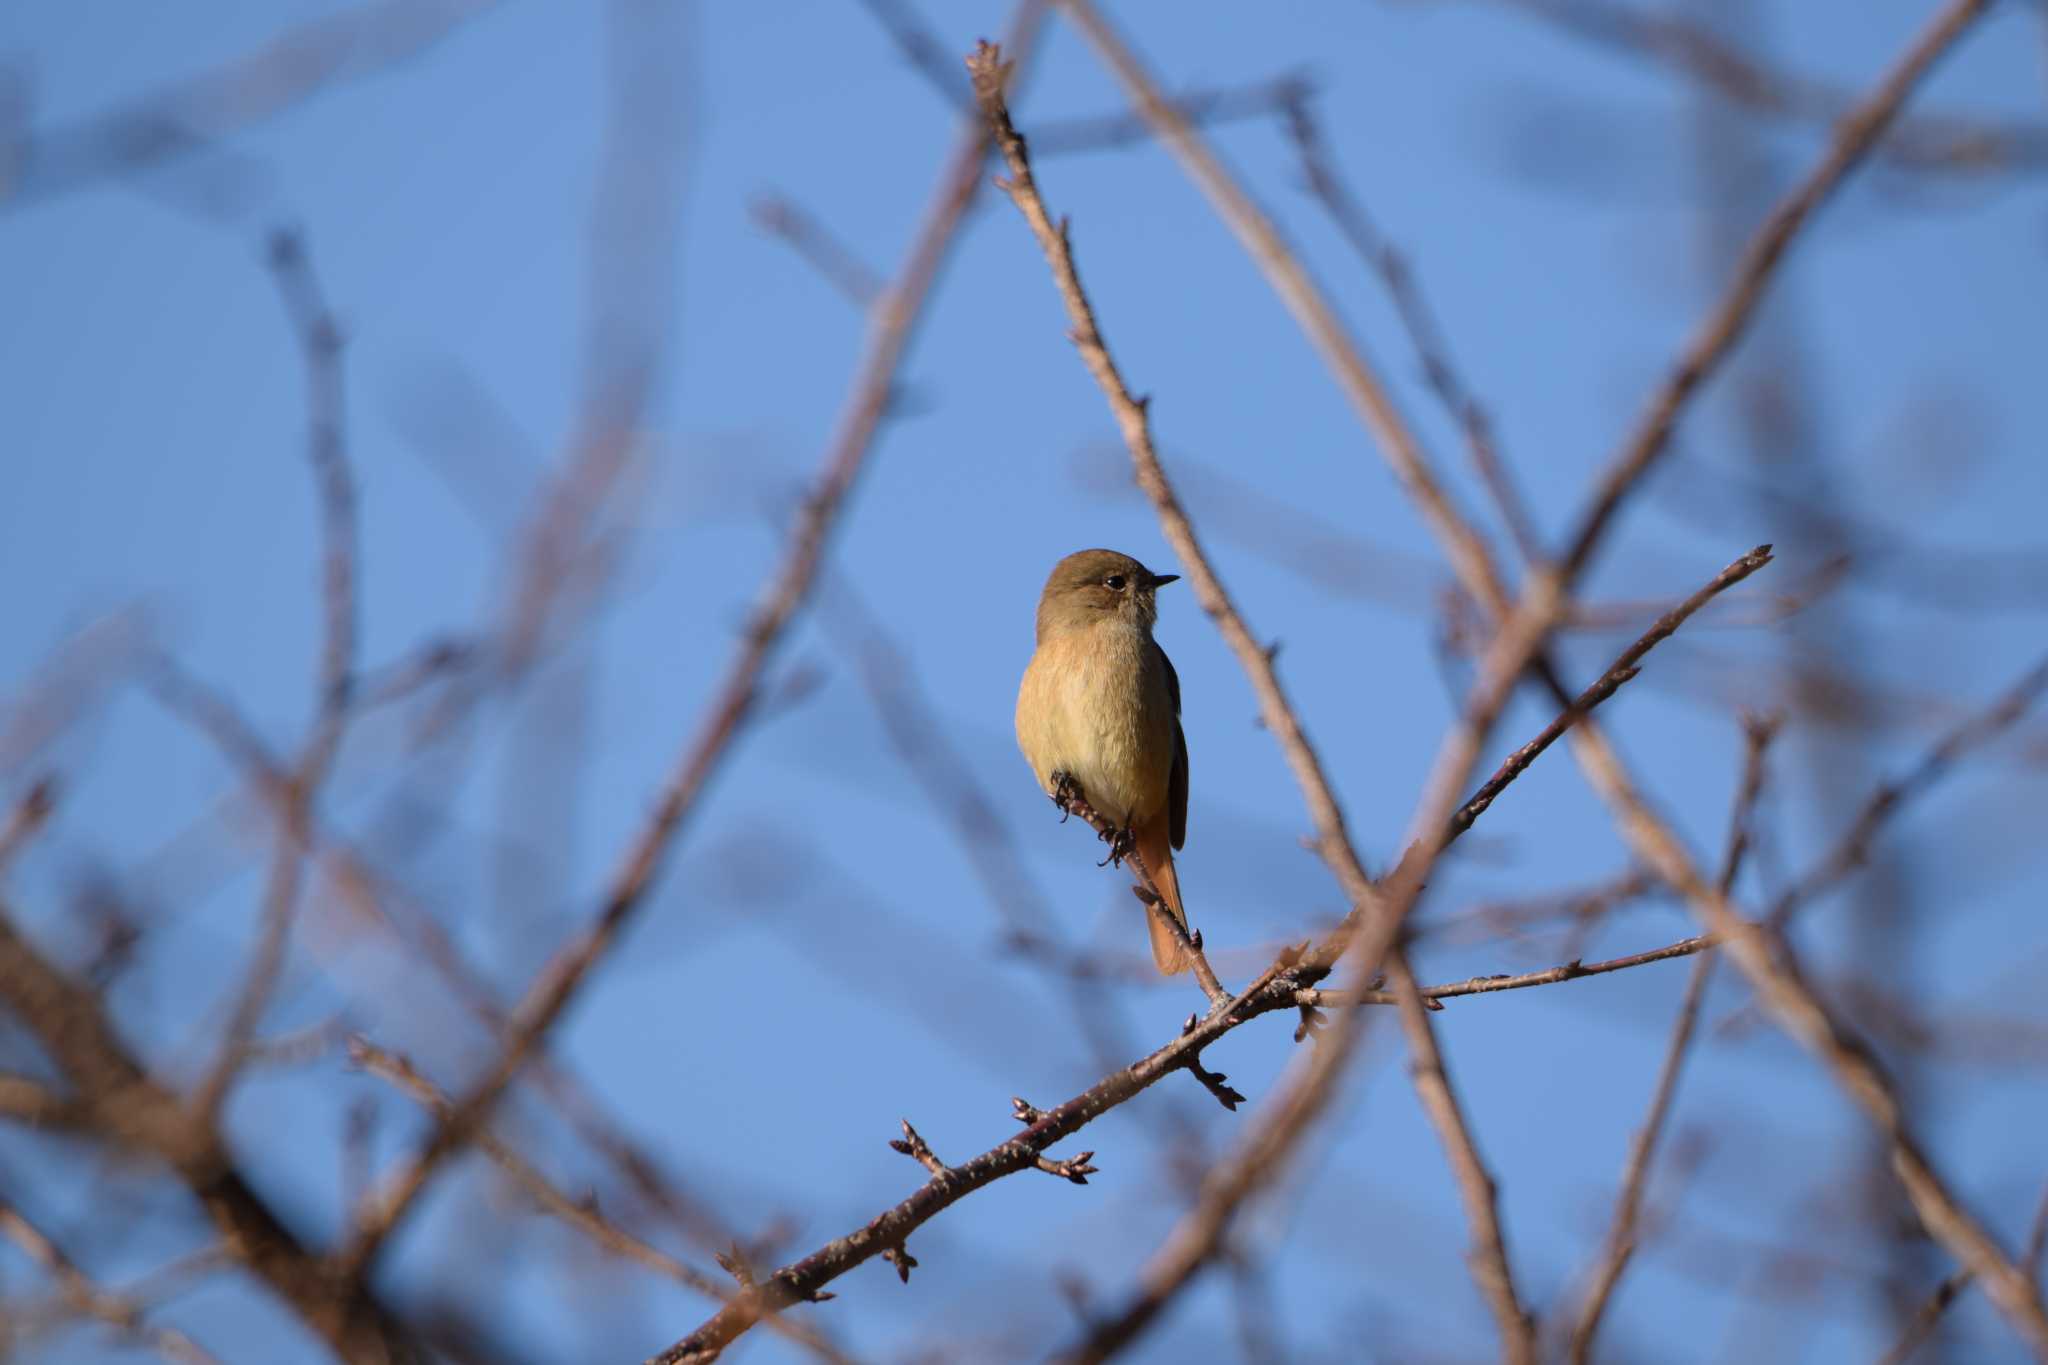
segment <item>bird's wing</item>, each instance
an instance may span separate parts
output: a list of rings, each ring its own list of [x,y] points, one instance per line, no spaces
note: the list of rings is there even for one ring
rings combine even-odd
[[[1170,836],[1173,848],[1178,849],[1184,846],[1189,789],[1189,757],[1183,729],[1180,723],[1181,691],[1177,673],[1168,656],[1155,642],[1154,646],[1164,667],[1168,690],[1174,709],[1174,732],[1175,752],[1169,783]]]

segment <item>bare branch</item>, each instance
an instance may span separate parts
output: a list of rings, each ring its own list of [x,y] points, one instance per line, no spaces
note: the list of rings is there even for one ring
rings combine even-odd
[[[119,109],[53,132],[21,135],[12,145],[0,146],[0,163],[19,170],[0,180],[0,207],[16,207],[85,187],[103,178],[134,172],[218,143],[227,136],[265,121],[334,85],[372,75],[427,49],[464,24],[496,8],[496,0],[440,0],[422,5],[413,0],[381,0],[299,25],[214,70]]]
[[[1713,374],[1745,332],[1759,303],[1796,236],[1890,127],[1900,108],[1931,69],[1989,8],[1992,0],[1949,0],[1875,88],[1838,123],[1832,142],[1819,162],[1776,207],[1747,245],[1721,301],[1693,333],[1664,382],[1653,395],[1634,432],[1600,478],[1596,493],[1570,540],[1562,565],[1567,576],[1576,575],[1587,563],[1620,505],[1666,449],[1680,414],[1698,388]]]
[[[1508,0],[1512,4],[1588,41],[1658,64],[1687,77],[1736,104],[1763,113],[1833,128],[1851,110],[1851,92],[1821,81],[1778,70],[1682,14],[1600,0]],[[1898,167],[1972,175],[2009,168],[2034,169],[2048,163],[2048,129],[2033,123],[1990,123],[1935,112],[1902,119],[1878,150]]]
[[[1799,908],[1864,864],[1871,845],[1885,823],[1902,808],[1948,774],[1962,758],[2004,732],[2021,719],[2048,688],[2048,656],[2044,658],[1988,706],[1968,716],[1939,739],[1910,771],[1877,787],[1827,855],[1779,896],[1763,919],[1775,929],[1784,929]]]
[[[1289,100],[1286,109],[1288,131],[1296,147],[1307,189],[1320,203],[1352,247],[1380,279],[1415,352],[1427,384],[1463,433],[1469,456],[1491,494],[1523,559],[1532,563],[1543,555],[1534,519],[1498,451],[1490,419],[1452,361],[1446,339],[1405,258],[1380,231],[1364,207],[1338,176],[1334,159],[1304,96]]]
[[[1503,789],[1526,769],[1543,751],[1637,674],[1641,659],[1711,599],[1772,561],[1772,546],[1763,544],[1727,566],[1722,572],[1660,618],[1616,659],[1599,679],[1579,695],[1540,735],[1511,754],[1498,770],[1453,816],[1453,826],[1459,831],[1466,829]]]
[[[1391,965],[1402,1021],[1411,1053],[1411,1079],[1450,1162],[1465,1207],[1474,1247],[1467,1260],[1474,1280],[1494,1316],[1501,1340],[1502,1358],[1516,1365],[1532,1365],[1537,1356],[1532,1322],[1517,1296],[1498,1213],[1495,1181],[1486,1168],[1459,1104],[1404,951],[1395,951]]]
[[[13,859],[33,840],[54,810],[58,788],[54,778],[45,777],[35,781],[10,810],[4,824],[0,826],[0,876],[4,876]]]
[[[1603,1313],[1636,1248],[1638,1216],[1650,1166],[1673,1102],[1681,1069],[1691,1046],[1715,960],[1711,954],[1700,955],[1688,980],[1644,1122],[1631,1145],[1601,1264],[1588,1291],[1568,1346],[1571,1365],[1586,1365]],[[1745,723],[1746,750],[1743,775],[1738,788],[1718,884],[1722,896],[1731,894],[1750,843],[1755,809],[1765,778],[1764,756],[1778,726],[1775,719],[1752,718]]]
[[[195,1109],[210,1118],[218,1114],[282,974],[310,846],[310,826],[318,795],[338,751],[350,716],[359,632],[357,589],[359,532],[356,494],[345,445],[341,329],[326,304],[300,236],[282,230],[272,237],[268,262],[300,348],[306,374],[309,460],[315,479],[322,539],[323,638],[317,676],[315,717],[287,785],[263,900],[257,946],[249,961],[216,1056],[193,1098]]]
[[[67,1074],[93,1126],[112,1141],[152,1154],[176,1171],[240,1262],[298,1314],[349,1365],[382,1365],[423,1356],[409,1333],[369,1291],[338,1284],[324,1260],[304,1246],[238,1173],[216,1129],[194,1118],[178,1098],[148,1078],[122,1045],[95,992],[73,981],[44,958],[15,928],[12,910],[0,904],[0,993]]]
[[[675,1259],[601,1215],[593,1198],[573,1199],[530,1162],[487,1128],[476,1133],[476,1145],[547,1213],[581,1233],[604,1250],[647,1267],[688,1288],[724,1303],[733,1300],[733,1291],[710,1276]],[[449,1097],[406,1058],[358,1036],[348,1039],[350,1063],[386,1081],[430,1111],[444,1114],[450,1105]],[[813,1327],[774,1317],[767,1324],[773,1331],[805,1346],[820,1359],[843,1363],[850,1359]]]
[[[49,1237],[6,1200],[0,1198],[0,1235],[5,1235],[55,1279],[67,1303],[81,1315],[101,1321],[117,1333],[180,1365],[221,1365],[217,1358],[178,1329],[151,1325],[145,1321],[146,1304],[133,1295],[111,1293],[92,1281]]]
[[[986,140],[978,122],[963,125],[901,273],[871,317],[866,349],[838,428],[816,482],[785,545],[782,561],[753,612],[740,645],[692,742],[686,747],[652,815],[615,872],[594,923],[548,961],[513,1013],[511,1026],[493,1066],[460,1097],[417,1156],[387,1182],[358,1215],[354,1236],[341,1264],[360,1275],[446,1157],[457,1151],[495,1104],[643,901],[673,841],[753,709],[763,671],[812,587],[833,530],[885,415],[896,374],[936,278],[979,187]],[[1039,8],[1034,0],[1024,0],[1018,25],[1028,38]]]
[[[1420,997],[1429,1002],[1532,988],[1588,978],[1698,954],[1713,946],[1715,940],[1709,934],[1682,939],[1655,949],[1590,963],[1575,960],[1545,969],[1513,975],[1482,976],[1451,983],[1418,987]],[[1295,1004],[1316,1007],[1339,1007],[1355,1005],[1397,1005],[1398,993],[1386,989],[1354,990],[1307,988],[1295,992]]]
[[[1872,1119],[1889,1149],[1892,1167],[1928,1232],[1982,1279],[1994,1304],[2033,1350],[2048,1354],[2048,1318],[2037,1287],[1962,1204],[1933,1165],[1910,1126],[1893,1084],[1866,1043],[1839,1021],[1808,987],[1786,942],[1762,925],[1743,919],[1724,894],[1706,880],[1669,826],[1655,814],[1603,742],[1598,750],[1584,745],[1581,756],[1588,774],[1634,851],[1690,903],[1697,917],[1718,937],[1774,1018],[1828,1066],[1847,1093]]]

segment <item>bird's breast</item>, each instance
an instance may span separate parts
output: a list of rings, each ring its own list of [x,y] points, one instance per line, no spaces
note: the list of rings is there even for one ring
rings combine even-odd
[[[1048,793],[1058,772],[1070,774],[1100,813],[1125,825],[1156,815],[1165,806],[1174,754],[1172,706],[1154,644],[1141,629],[1118,622],[1107,623],[1050,637],[1040,645],[1026,671],[1019,695],[1016,724],[1019,745]]]

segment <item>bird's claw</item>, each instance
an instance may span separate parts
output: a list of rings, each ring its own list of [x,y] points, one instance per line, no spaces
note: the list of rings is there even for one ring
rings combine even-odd
[[[1050,798],[1060,811],[1063,825],[1072,813],[1072,804],[1078,792],[1077,786],[1071,774],[1061,769],[1052,775],[1053,783]]]
[[[1100,830],[1098,837],[1110,846],[1105,858],[1098,866],[1120,866],[1122,862],[1133,851],[1135,840],[1132,831],[1127,827]]]

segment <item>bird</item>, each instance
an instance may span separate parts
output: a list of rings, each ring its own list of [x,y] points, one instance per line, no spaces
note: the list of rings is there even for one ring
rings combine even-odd
[[[1054,566],[1042,590],[1036,613],[1035,649],[1020,684],[1015,721],[1018,744],[1042,788],[1065,810],[1068,795],[1078,793],[1133,848],[1168,910],[1185,934],[1188,924],[1172,853],[1184,845],[1189,787],[1188,749],[1180,719],[1181,687],[1174,666],[1151,634],[1157,617],[1155,593],[1180,575],[1154,573],[1130,555],[1099,548],[1070,553]],[[1180,938],[1147,909],[1154,964],[1163,975],[1176,975],[1191,966]],[[1113,858],[1122,846],[1112,839]]]

